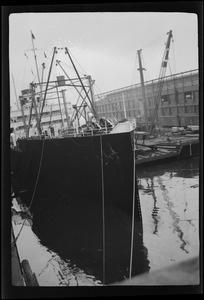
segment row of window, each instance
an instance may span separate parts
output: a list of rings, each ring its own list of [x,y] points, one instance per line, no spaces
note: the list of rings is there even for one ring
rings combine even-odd
[[[187,114],[198,114],[199,112],[199,110],[198,105],[193,105],[189,106],[171,107],[160,108],[158,112],[158,115],[161,116],[173,116]],[[100,117],[105,116],[111,118],[114,116],[118,119],[120,119],[124,118],[124,111],[114,111],[112,112],[109,110],[102,112],[98,112]],[[127,110],[126,113],[127,117],[130,117],[137,118],[141,115],[143,115],[143,111],[141,110],[133,109],[135,110]],[[150,117],[154,114],[154,110],[153,109],[149,109],[148,112],[149,117]]]
[[[199,91],[188,91],[188,92],[172,94],[162,95],[160,105],[160,107],[163,107],[171,105],[184,104],[189,105],[193,104],[197,104],[199,99],[198,92]],[[99,113],[101,112],[116,111],[124,110],[124,105],[126,110],[131,109],[139,109],[143,106],[142,101],[142,99],[136,100],[134,98],[130,100],[124,101],[126,102],[121,101],[119,98],[117,103],[117,98],[114,99],[114,103],[109,102],[105,104],[103,104],[97,103],[97,104],[96,108]],[[147,100],[147,107],[151,107],[150,108],[154,106],[154,101],[153,97],[148,97]]]
[[[168,107],[160,109],[160,115],[164,116],[168,116],[180,114],[186,114],[190,113],[195,114],[193,113],[198,114],[199,111],[198,106],[199,105],[193,105],[189,106],[173,107]]]
[[[180,104],[187,104],[198,103],[199,98],[198,93],[198,91],[187,91],[183,93],[176,92],[178,93],[172,94],[170,94],[162,95],[161,100],[161,105],[163,106],[167,105]],[[149,104],[150,106],[150,103]]]

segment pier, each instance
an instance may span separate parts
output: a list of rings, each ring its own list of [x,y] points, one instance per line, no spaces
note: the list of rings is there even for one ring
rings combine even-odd
[[[135,131],[136,147],[136,165],[138,166],[152,164],[156,164],[161,163],[165,161],[175,160],[183,158],[191,157],[199,155],[199,134],[194,134],[178,135],[174,136],[169,134],[155,137],[148,136],[148,133],[144,132]]]

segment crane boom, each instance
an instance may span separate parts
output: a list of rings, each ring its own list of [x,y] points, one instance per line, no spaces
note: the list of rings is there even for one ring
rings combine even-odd
[[[162,90],[164,81],[165,73],[166,75],[167,64],[169,57],[170,46],[171,40],[173,37],[172,30],[171,30],[167,33],[168,35],[168,36],[166,44],[165,49],[162,60],[159,76],[156,93],[156,97],[154,114],[152,120],[151,124],[150,133],[151,134],[153,130],[156,117],[157,117],[158,109],[161,97]]]

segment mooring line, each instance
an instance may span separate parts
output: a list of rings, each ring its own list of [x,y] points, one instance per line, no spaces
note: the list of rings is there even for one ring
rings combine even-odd
[[[129,275],[129,279],[131,279],[132,273],[132,266],[133,254],[134,238],[134,220],[135,214],[134,216],[135,208],[135,181],[136,177],[135,170],[135,139],[133,139],[133,198],[132,215],[132,222],[131,239],[131,243],[130,260]]]
[[[103,163],[103,157],[102,140],[102,135],[100,135],[100,144],[101,160],[101,171],[102,193],[102,212],[103,234],[103,285],[105,285],[105,206],[104,189],[104,180]]]
[[[30,204],[28,208],[30,211],[31,206],[33,202],[36,190],[38,183],[40,173],[41,169],[43,154],[44,150],[44,146],[45,140],[43,140],[43,142],[41,154],[40,161],[39,165],[38,172],[35,185],[31,200]],[[12,245],[15,244],[20,235],[21,232],[28,217],[28,213],[26,217],[27,218],[25,218],[19,231],[19,232],[16,237],[12,243]]]
[[[40,161],[39,165],[38,172],[35,185],[33,193],[29,207],[29,209],[30,209],[33,202],[37,187],[40,174],[42,162],[43,155],[44,151],[44,147],[45,139],[43,139],[43,143],[41,153]]]

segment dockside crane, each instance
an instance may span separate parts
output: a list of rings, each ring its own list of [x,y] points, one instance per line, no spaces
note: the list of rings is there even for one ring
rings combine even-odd
[[[156,92],[155,102],[155,106],[154,113],[152,118],[150,130],[150,134],[152,134],[157,116],[158,112],[158,109],[161,99],[162,90],[164,82],[164,78],[166,73],[168,60],[169,59],[169,55],[171,40],[173,37],[172,30],[171,30],[167,33],[168,35],[167,41],[166,43],[164,52],[161,65],[160,70],[157,87]]]

